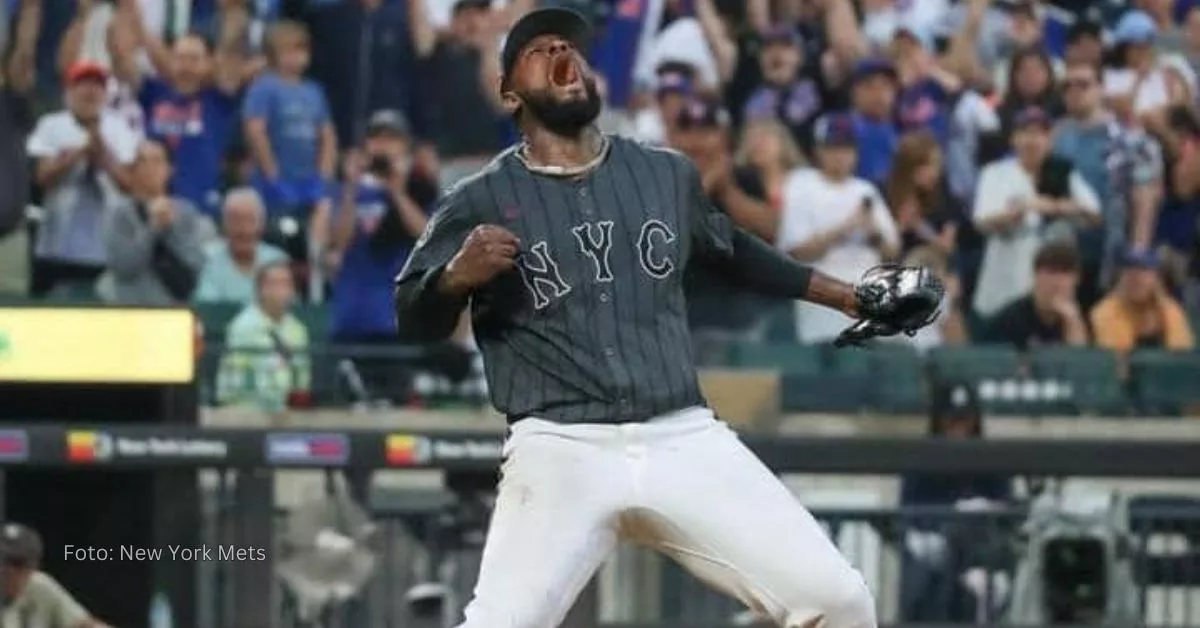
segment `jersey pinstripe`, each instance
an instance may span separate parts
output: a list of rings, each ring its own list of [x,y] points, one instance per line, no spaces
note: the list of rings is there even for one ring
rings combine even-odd
[[[668,411],[704,403],[694,366],[683,285],[683,270],[695,255],[729,250],[732,225],[703,195],[699,175],[690,161],[678,153],[612,137],[607,158],[594,170],[580,178],[555,177],[529,171],[510,148],[485,169],[449,190],[397,281],[409,281],[449,262],[471,230],[481,224],[499,224],[516,234],[522,243],[516,271],[500,276],[472,295],[470,306],[475,334],[483,356],[493,405],[513,420],[529,415],[562,422],[621,422],[645,420]]]

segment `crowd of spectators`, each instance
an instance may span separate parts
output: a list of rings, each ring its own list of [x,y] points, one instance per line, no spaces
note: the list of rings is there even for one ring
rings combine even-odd
[[[598,25],[590,55],[606,103],[603,130],[677,148],[698,163],[709,198],[748,230],[828,274],[850,281],[881,261],[921,263],[941,274],[948,288],[943,318],[911,341],[920,347],[977,342],[1094,345],[1126,352],[1142,346],[1186,351],[1195,345],[1186,312],[1197,307],[1200,194],[1200,3],[1193,0],[506,0],[8,0],[0,5],[4,51],[0,97],[0,293],[35,298],[96,298],[121,304],[238,303],[246,308],[229,327],[229,340],[284,355],[294,374],[310,335],[354,345],[392,344],[391,283],[444,190],[519,138],[499,105],[498,52],[508,25],[536,4],[565,4],[581,10]],[[789,337],[808,343],[827,342],[849,321],[829,310],[765,300],[698,277],[690,284],[690,313],[696,333],[754,339],[785,311]],[[305,329],[288,311],[296,300],[328,307],[330,329]],[[248,367],[223,379],[222,395],[235,400]],[[471,351],[465,323],[460,346]]]

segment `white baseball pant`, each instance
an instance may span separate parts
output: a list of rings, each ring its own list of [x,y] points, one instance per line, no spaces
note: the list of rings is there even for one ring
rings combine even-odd
[[[556,628],[584,586],[622,539],[652,547],[670,556],[697,577],[786,628],[876,628],[874,601],[861,575],[852,568],[811,515],[768,468],[745,447],[734,432],[705,408],[690,408],[638,424],[559,424],[530,417],[514,424],[504,446],[505,462],[475,592],[459,628]]]

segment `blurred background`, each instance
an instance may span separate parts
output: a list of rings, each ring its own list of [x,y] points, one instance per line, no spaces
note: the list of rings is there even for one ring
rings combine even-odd
[[[695,159],[711,201],[741,226],[805,263],[847,281],[882,261],[933,267],[949,288],[939,322],[916,336],[834,353],[828,343],[848,321],[802,304],[769,300],[703,277],[689,277],[689,313],[706,393],[725,419],[760,439],[830,436],[894,439],[1030,440],[1092,440],[1200,440],[1200,351],[1200,1],[1182,0],[2,0],[0,17],[0,412],[10,426],[140,424],[243,430],[313,430],[333,437],[277,442],[276,459],[338,460],[347,447],[338,430],[395,432],[393,467],[449,456],[495,463],[504,422],[488,408],[486,380],[465,318],[455,338],[437,346],[401,346],[391,311],[391,284],[446,189],[519,139],[496,94],[498,54],[509,25],[536,5],[574,7],[596,24],[588,57],[602,81],[604,131],[678,149]],[[0,429],[4,521],[21,524],[4,547],[5,568],[54,576],[90,613],[116,626],[453,626],[470,591],[494,483],[493,473],[428,470],[163,471],[47,470],[28,465],[24,433]],[[888,624],[1200,626],[1200,480],[1165,479],[1179,460],[1163,459],[1161,478],[1113,479],[1098,455],[1080,478],[877,470],[868,475],[788,474],[786,479],[867,577]],[[601,572],[569,625],[742,625],[756,619],[654,556],[624,549]],[[145,547],[175,539],[265,547],[270,561],[198,560],[185,574],[135,574],[133,565],[84,566],[60,555],[65,544],[113,544],[116,537]],[[87,463],[129,454],[101,433],[73,435],[68,448]],[[479,434],[453,451],[431,452],[428,429]],[[6,591],[0,626],[18,622],[22,590]]]

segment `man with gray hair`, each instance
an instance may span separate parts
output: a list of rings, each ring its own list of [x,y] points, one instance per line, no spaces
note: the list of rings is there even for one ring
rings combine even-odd
[[[264,265],[288,260],[287,255],[280,249],[262,241],[266,215],[264,203],[258,193],[252,188],[245,187],[232,190],[226,195],[222,210],[222,238],[205,246],[205,259],[194,297],[195,302],[227,302],[247,304],[255,298],[254,279],[256,271]]]
[[[0,526],[0,626],[6,627],[13,626],[43,628],[107,628],[107,625],[97,620],[53,577],[40,570],[43,546],[40,536],[36,531],[22,524],[8,523]]]

